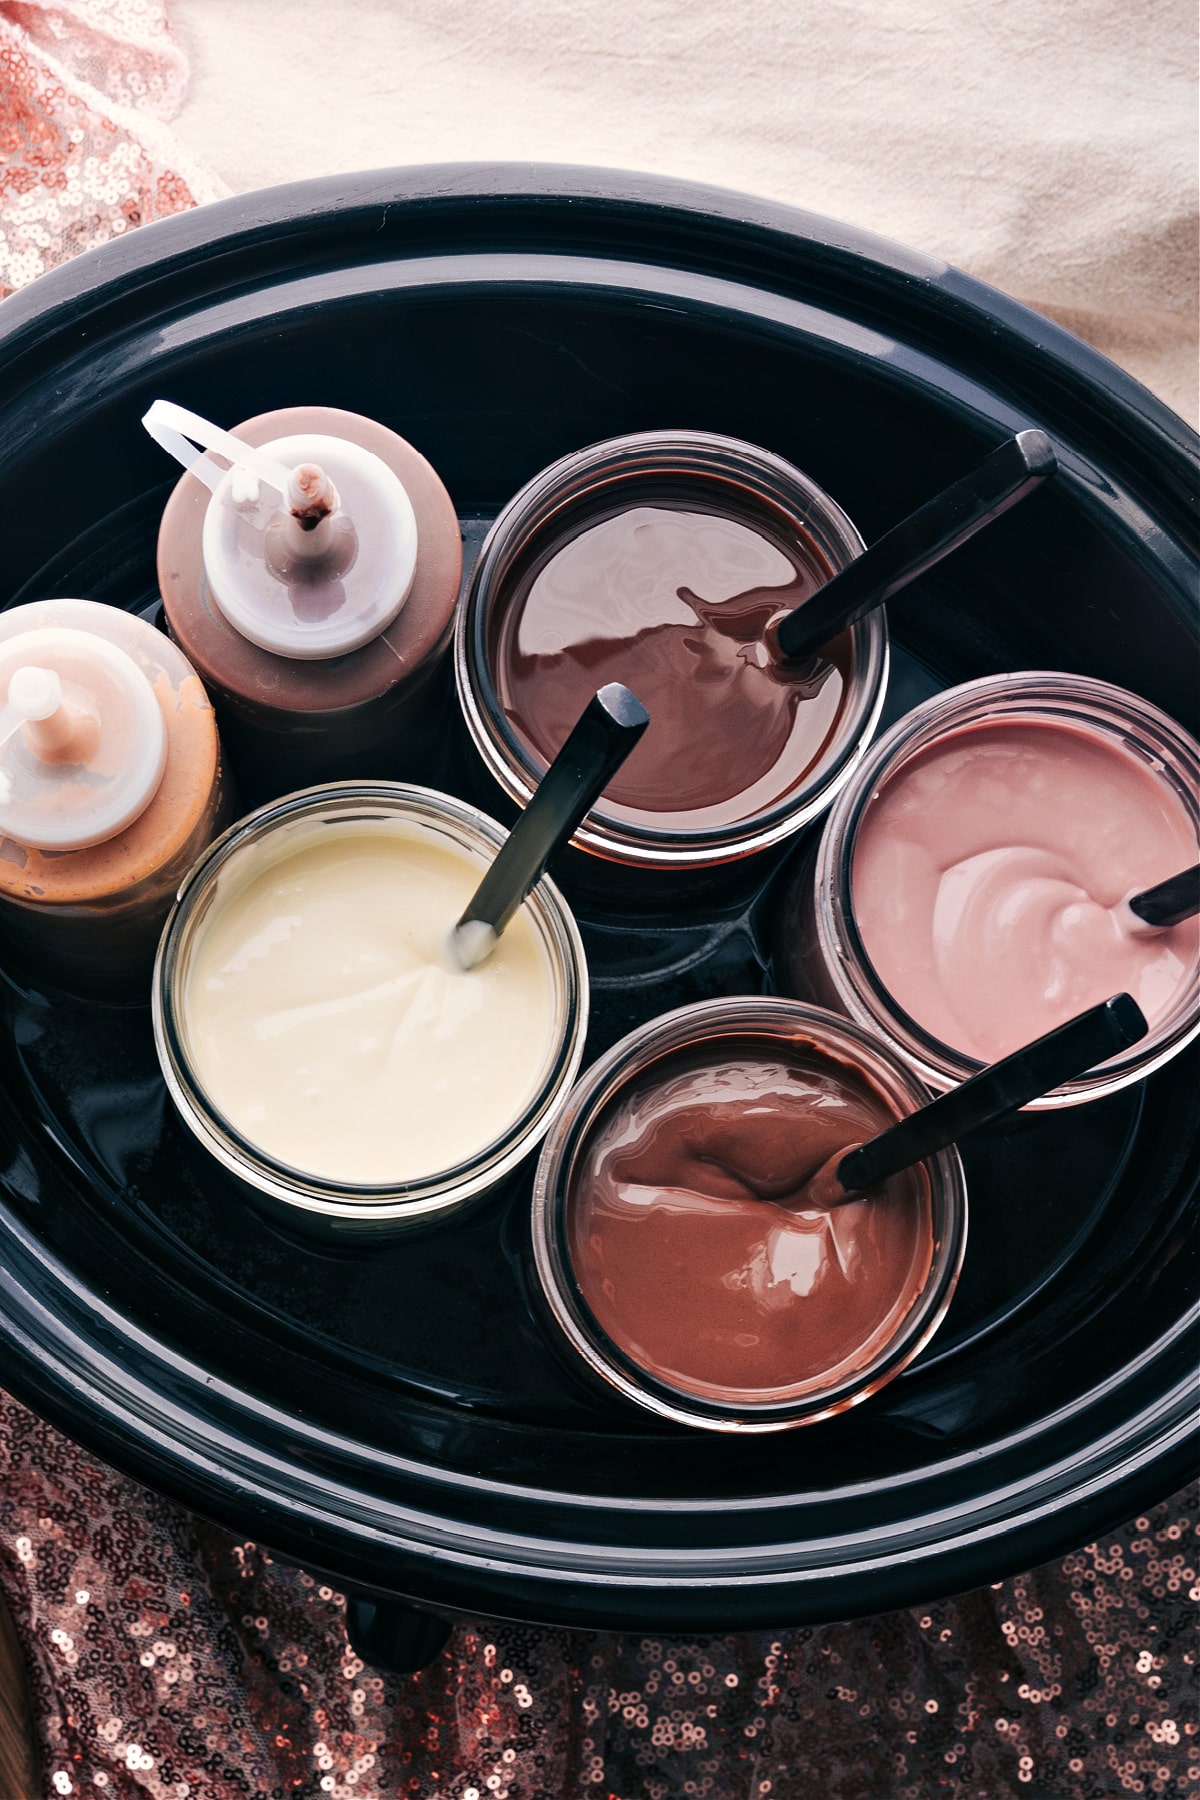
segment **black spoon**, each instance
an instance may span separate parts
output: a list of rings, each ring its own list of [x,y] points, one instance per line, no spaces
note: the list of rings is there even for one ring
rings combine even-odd
[[[853,1199],[897,1173],[1002,1118],[1140,1040],[1148,1032],[1148,1022],[1131,996],[1123,992],[1088,1010],[984,1070],[859,1147],[828,1158],[788,1209],[831,1208]]]
[[[1167,929],[1200,912],[1200,864],[1196,864],[1130,898],[1127,903],[1136,918],[1148,928]]]
[[[807,656],[908,585],[1037,488],[1058,466],[1052,443],[1042,431],[1028,430],[1017,433],[965,476],[896,525],[851,564],[781,620],[768,634],[780,655],[789,661]]]
[[[454,946],[461,965],[470,970],[491,955],[498,938],[559,849],[564,846],[609,781],[635,747],[649,723],[649,714],[631,691],[618,682],[602,687],[588,704],[549,768],[453,930]]]

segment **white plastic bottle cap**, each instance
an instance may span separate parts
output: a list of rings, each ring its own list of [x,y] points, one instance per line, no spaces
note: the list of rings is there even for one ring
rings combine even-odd
[[[101,637],[69,627],[47,627],[18,634],[0,644],[0,835],[30,848],[65,851],[87,848],[116,836],[140,816],[160,786],[167,757],[167,731],[152,684],[129,655]]]
[[[402,482],[381,458],[347,439],[316,433],[296,434],[254,448],[186,410],[160,399],[142,420],[154,438],[212,489],[202,531],[203,570],[215,604],[239,634],[264,649],[289,658],[322,659],[345,655],[378,637],[397,616],[411,589],[417,561],[417,526],[412,504]],[[198,444],[232,463],[226,472],[196,449]]]

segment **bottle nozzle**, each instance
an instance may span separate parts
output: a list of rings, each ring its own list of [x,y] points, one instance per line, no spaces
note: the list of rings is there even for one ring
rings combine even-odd
[[[312,531],[339,506],[339,497],[333,482],[316,463],[301,463],[292,471],[286,498],[291,513],[305,531]]]
[[[285,498],[288,511],[284,534],[287,551],[294,559],[314,560],[327,554],[331,547],[330,523],[340,504],[338,492],[332,480],[318,464],[306,461],[292,470]]]
[[[272,654],[294,659],[336,658],[351,654],[385,633],[407,598],[417,571],[417,526],[412,501],[390,463],[354,438],[306,430],[254,445],[171,402],[157,400],[142,420],[149,434],[210,490],[211,498],[203,508],[200,541],[204,579],[217,612],[247,641]],[[187,504],[198,511],[195,492]]]
[[[161,785],[167,758],[167,725],[144,650],[135,654],[103,635],[103,627],[35,623],[28,629],[0,637],[0,833],[23,846],[58,852],[81,850],[115,837],[142,814]],[[40,607],[15,608],[40,620]],[[64,606],[86,611],[88,602],[63,602]]]
[[[62,691],[60,678],[55,670],[29,665],[15,670],[9,682],[8,704],[21,715],[23,721],[47,721],[59,710],[62,704]]]
[[[328,523],[341,503],[334,482],[316,462],[304,462],[292,470],[269,455],[180,406],[160,399],[154,402],[142,421],[149,434],[215,494],[225,480],[225,473],[205,458],[202,450],[211,450],[226,458],[232,466],[230,497],[238,511],[257,506],[261,482],[279,492],[287,511],[283,524],[283,541],[290,558],[312,561],[327,554],[332,546]]]
[[[85,763],[92,755],[99,737],[100,720],[93,710],[68,703],[64,698],[60,676],[54,669],[33,665],[23,665],[15,670],[9,680],[7,704],[0,718],[0,742],[4,742],[20,730],[29,749],[45,763]]]

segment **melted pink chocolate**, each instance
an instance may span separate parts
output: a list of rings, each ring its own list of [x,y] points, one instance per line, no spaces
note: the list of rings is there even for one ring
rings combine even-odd
[[[568,1202],[568,1236],[573,1267],[585,1300],[605,1334],[642,1368],[671,1387],[717,1402],[766,1402],[822,1389],[869,1365],[892,1339],[927,1281],[933,1250],[928,1184],[923,1170],[905,1171],[871,1195],[830,1212],[789,1210],[809,1177],[831,1156],[886,1129],[896,1116],[864,1076],[814,1045],[732,1037],[663,1061],[632,1082],[610,1105],[582,1152]]]
[[[1129,991],[1154,1027],[1195,979],[1200,950],[1200,920],[1193,918],[1167,930],[1146,933],[1123,901],[1197,861],[1197,836],[1180,799],[1157,771],[1102,732],[1046,721],[1012,719],[954,729],[901,764],[872,797],[858,828],[852,870],[854,910],[865,949],[882,982],[903,1008],[939,1040],[981,1061],[995,1061],[1114,993]]]
[[[699,829],[734,823],[768,810],[801,784],[826,751],[841,713],[850,662],[849,637],[840,637],[819,656],[791,667],[773,658],[763,641],[767,625],[819,589],[831,572],[813,543],[798,541],[787,549],[755,524],[716,512],[663,504],[635,506],[588,524],[559,541],[516,588],[501,618],[491,651],[501,707],[525,744],[548,764],[598,686],[618,680],[629,686],[649,710],[651,722],[642,741],[605,792],[604,810],[661,828]]]

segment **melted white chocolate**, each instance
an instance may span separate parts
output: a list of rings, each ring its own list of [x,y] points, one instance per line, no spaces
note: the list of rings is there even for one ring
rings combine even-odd
[[[525,908],[514,917],[486,963],[468,973],[455,958],[450,933],[486,868],[483,860],[412,823],[323,825],[291,837],[266,866],[255,859],[248,875],[233,868],[219,879],[210,911],[198,927],[187,970],[184,1006],[186,1040],[195,1075],[214,1105],[245,1139],[289,1167],[345,1184],[401,1184],[456,1167],[504,1135],[535,1095],[558,1042],[555,984],[547,952]]]

